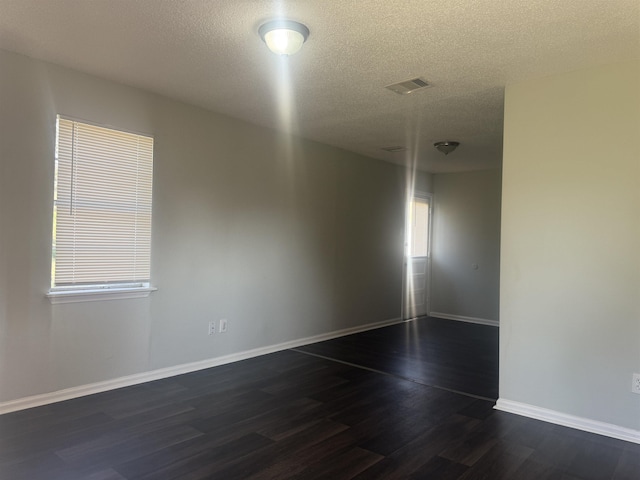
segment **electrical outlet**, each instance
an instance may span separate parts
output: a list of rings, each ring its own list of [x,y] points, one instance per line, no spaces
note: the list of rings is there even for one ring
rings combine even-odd
[[[219,332],[222,333],[226,333],[227,331],[227,319],[221,319],[219,322]]]
[[[640,394],[640,373],[635,373],[633,374],[632,387],[632,392],[638,394]]]
[[[208,335],[212,335],[215,334],[216,330],[216,322],[214,321],[210,321],[208,325]]]

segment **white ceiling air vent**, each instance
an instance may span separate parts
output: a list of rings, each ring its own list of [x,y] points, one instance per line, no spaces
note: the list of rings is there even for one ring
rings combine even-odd
[[[402,146],[390,146],[386,147],[381,147],[382,150],[393,153],[406,151],[407,149],[406,147]]]
[[[423,89],[427,88],[431,86],[427,81],[421,78],[413,78],[415,79],[408,80],[401,82],[389,85],[384,87],[394,92],[399,94],[404,95]]]

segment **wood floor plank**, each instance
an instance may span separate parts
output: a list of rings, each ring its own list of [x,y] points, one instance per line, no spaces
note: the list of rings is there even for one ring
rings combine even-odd
[[[142,458],[128,464],[117,467],[118,471],[123,472],[129,479],[152,480],[161,480],[191,478],[205,478],[221,469],[226,465],[235,462],[238,458],[242,458],[273,443],[268,439],[257,434],[252,433],[223,444],[215,444],[207,448],[202,449],[203,445],[193,442],[189,449],[183,449],[178,455],[174,454],[175,448],[167,449],[161,453],[170,456],[170,461],[163,464],[150,463],[148,458]]]
[[[139,435],[135,433],[123,441],[103,448],[96,448],[93,444],[89,446],[80,445],[72,449],[65,449],[54,452],[67,463],[76,467],[96,467],[107,468],[115,463],[139,458],[157,450],[191,439],[203,436],[203,433],[187,425],[172,425]]]
[[[240,437],[233,440],[222,440],[214,436],[204,435],[160,449],[143,456],[116,464],[113,468],[120,474],[126,478],[140,478],[163,471],[163,469],[178,468],[180,463],[197,455],[208,452],[216,456],[216,449],[222,444],[226,448],[235,446],[236,442],[241,446],[245,446],[252,441],[247,442],[245,437]]]
[[[217,479],[268,480],[321,478],[371,480],[381,479],[492,480],[640,480],[640,446],[494,410],[492,401],[477,398],[494,395],[497,387],[497,329],[434,319],[424,319],[295,349],[130,387],[0,416],[0,480],[186,480]]]
[[[597,480],[605,478],[612,478],[616,470],[621,456],[623,452],[620,448],[613,446],[605,445],[592,441],[578,442],[574,447],[577,451],[577,454],[567,469],[567,473],[586,480]],[[640,469],[636,472],[640,479]]]
[[[387,479],[392,480],[406,478],[421,468],[433,458],[451,446],[464,441],[465,436],[479,424],[478,420],[458,415],[450,415],[444,419],[437,425],[427,429],[419,436],[415,438],[386,458],[387,462],[381,462],[357,477],[359,480],[374,479]]]
[[[420,383],[454,390],[494,399],[498,397],[498,329],[490,326],[469,324],[427,317],[423,317],[413,321],[300,347],[296,350],[316,354],[385,372]]]
[[[86,480],[127,480],[127,479],[114,470],[110,468],[96,473],[90,474],[86,477]]]
[[[214,477],[232,480],[248,478],[270,468],[273,464],[286,455],[291,455],[307,449],[343,431],[346,427],[340,424],[326,420],[313,426],[301,433],[278,442],[272,443],[263,448],[258,449],[246,455],[237,456],[228,462],[220,462],[192,465],[198,467],[188,473],[179,477],[158,477],[158,479],[171,478],[179,478],[187,480],[199,480]]]
[[[510,444],[502,442],[498,442],[490,449],[473,463],[473,468],[469,468],[463,475],[459,477],[459,480],[482,480],[486,479],[499,480],[510,480],[516,478],[515,473],[530,456],[533,449],[516,444]]]
[[[611,480],[624,480],[633,478],[634,474],[638,478],[640,478],[640,445],[633,445],[634,449],[630,447],[623,449],[614,473]]]
[[[467,466],[452,461],[439,456],[435,456],[407,478],[410,480],[435,479],[442,480],[458,480],[468,470]]]
[[[300,480],[315,480],[322,479],[349,480],[379,461],[384,457],[362,448],[354,447],[337,455],[333,456],[331,462],[315,462],[298,475],[291,477]]]

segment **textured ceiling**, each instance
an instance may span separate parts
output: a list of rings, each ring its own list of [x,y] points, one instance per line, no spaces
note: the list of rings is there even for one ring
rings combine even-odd
[[[634,0],[313,0],[277,1],[245,0],[0,0],[0,47],[175,98],[260,125],[288,129],[304,137],[377,158],[399,163],[416,160],[420,168],[434,173],[499,167],[502,149],[503,94],[505,84],[587,67],[640,58],[640,1]],[[300,53],[285,60],[270,53],[256,33],[263,22],[280,16],[306,23],[312,33]],[[419,76],[433,83],[432,87],[403,97],[388,90],[383,86]],[[462,142],[458,150],[446,157],[431,146],[442,139]],[[387,146],[407,146],[406,152],[390,153],[380,149]]]

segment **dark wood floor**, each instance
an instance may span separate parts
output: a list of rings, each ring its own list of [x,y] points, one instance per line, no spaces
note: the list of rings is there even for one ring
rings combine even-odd
[[[619,480],[640,478],[640,446],[492,410],[493,402],[298,351],[291,350],[154,382],[0,416],[0,480],[221,479],[416,479]],[[457,335],[474,337],[475,328],[468,328]],[[386,329],[392,339],[394,328],[377,330],[377,342]],[[383,358],[388,355],[383,343],[377,345]],[[440,330],[417,328],[432,334]],[[397,350],[402,342],[389,342]]]
[[[390,374],[419,383],[496,400],[498,396],[498,353],[499,331],[496,327],[425,317],[416,320],[301,347],[296,350],[338,360]]]

